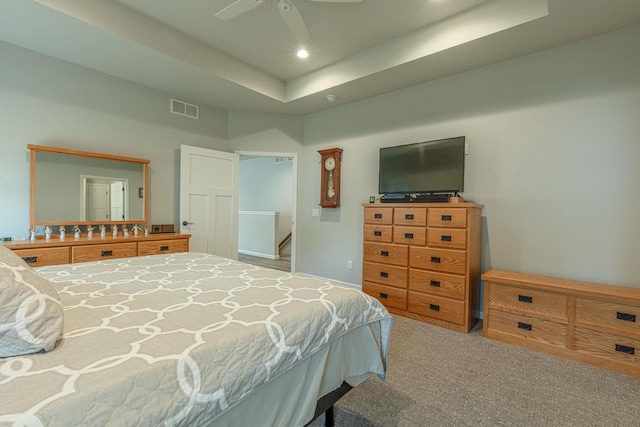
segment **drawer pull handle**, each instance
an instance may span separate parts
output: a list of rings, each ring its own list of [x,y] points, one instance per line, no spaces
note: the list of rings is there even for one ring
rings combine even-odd
[[[407,239],[413,239],[414,235],[413,233],[405,233],[404,237]]]
[[[452,238],[450,235],[442,235],[441,237],[441,241],[450,242],[451,242]]]
[[[615,346],[615,351],[631,355],[634,355],[635,353],[635,349],[634,347],[617,344]]]
[[[441,218],[442,221],[450,221],[452,220],[452,216],[450,215],[442,215]]]
[[[112,250],[103,250],[105,251],[101,251],[101,256],[105,257],[106,256],[111,256],[113,255]]]
[[[625,321],[627,321],[635,323],[636,321],[636,315],[632,314],[625,313],[621,312],[617,312],[617,319]]]
[[[374,216],[375,219],[382,219],[382,214],[380,213],[375,213]]]
[[[518,296],[518,301],[527,303],[531,303],[533,302],[533,298],[531,296],[519,295]]]
[[[431,280],[430,282],[430,286],[436,287],[440,287],[441,286],[441,282],[439,281]]]
[[[374,236],[382,236],[382,232],[380,231],[374,231]]]
[[[25,262],[29,264],[29,263],[33,263],[37,262],[37,256],[31,256],[29,257],[22,257],[22,258]]]
[[[429,304],[429,309],[435,311],[440,311],[440,306],[435,304]]]
[[[389,252],[387,251],[382,251],[380,252],[381,256],[389,256]]]
[[[384,293],[380,293],[380,298],[386,299],[388,298],[388,294]]]
[[[434,263],[440,263],[441,261],[441,257],[439,257],[431,256],[430,259],[431,262]]]
[[[531,331],[532,329],[532,325],[527,323],[522,322],[518,322],[518,328],[521,329]]]
[[[388,272],[380,272],[380,276],[386,278],[388,278]]]
[[[405,217],[405,219],[409,220],[413,220],[414,219],[414,215],[412,214],[406,214]]]
[[[167,251],[169,250],[169,246],[161,246],[160,249],[160,251]]]

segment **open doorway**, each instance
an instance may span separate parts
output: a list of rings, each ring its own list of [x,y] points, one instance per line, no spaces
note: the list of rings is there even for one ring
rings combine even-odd
[[[295,272],[296,225],[297,155],[290,153],[272,153],[236,151],[240,157],[239,180],[238,259],[244,262],[285,271]]]

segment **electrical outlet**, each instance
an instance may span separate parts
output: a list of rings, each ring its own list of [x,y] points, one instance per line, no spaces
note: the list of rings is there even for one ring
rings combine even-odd
[[[347,266],[348,270],[352,270],[353,266],[353,262],[350,260],[347,261]]]

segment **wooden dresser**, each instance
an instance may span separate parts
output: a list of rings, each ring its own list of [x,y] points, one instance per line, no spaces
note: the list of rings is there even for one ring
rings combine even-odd
[[[483,333],[486,337],[563,357],[640,378],[640,354],[635,354],[640,348],[640,325],[636,319],[640,317],[640,288],[607,285],[497,270],[489,270],[482,275],[484,282],[484,310]]]
[[[482,205],[462,202],[458,203],[382,203],[364,204],[363,291],[379,300],[393,313],[467,333],[477,321],[478,295],[480,276],[481,230],[481,219]]]
[[[95,237],[91,239],[83,238],[78,239],[68,238],[64,240],[52,239],[48,241],[41,239],[34,241],[25,241],[8,243],[4,245],[18,254],[31,266],[41,266],[92,261],[128,257],[188,251],[190,234],[153,234],[148,236],[108,237],[103,238]]]

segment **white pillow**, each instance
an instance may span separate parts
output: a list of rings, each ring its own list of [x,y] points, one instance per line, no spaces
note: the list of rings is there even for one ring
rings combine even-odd
[[[19,256],[9,249],[0,245],[0,358],[52,350],[62,335],[63,327],[63,308],[58,294],[49,281],[30,268]]]

